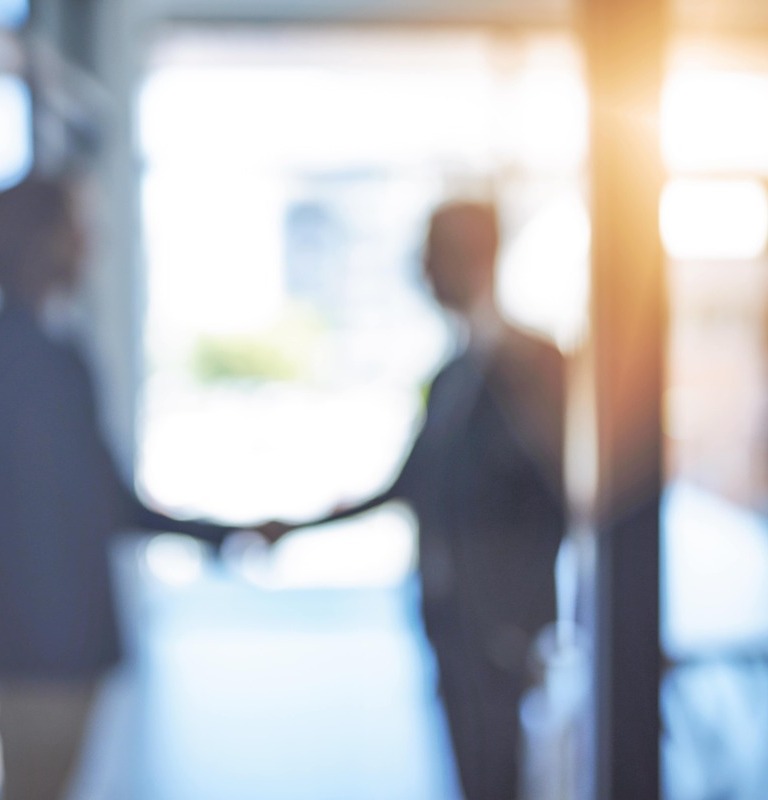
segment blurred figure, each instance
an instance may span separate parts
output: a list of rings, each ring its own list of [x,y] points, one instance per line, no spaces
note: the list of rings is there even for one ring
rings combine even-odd
[[[55,800],[61,796],[78,755],[81,739],[99,680],[119,660],[121,652],[108,560],[109,536],[122,529],[175,531],[217,544],[234,528],[201,521],[175,519],[147,508],[121,479],[99,428],[94,390],[87,367],[77,350],[51,322],[56,298],[72,293],[79,281],[85,246],[72,194],[64,183],[32,177],[0,194],[0,467],[0,723],[5,773],[2,800]]]
[[[534,635],[555,617],[554,563],[564,530],[565,507],[562,480],[563,399],[564,381],[562,357],[554,347],[504,322],[495,303],[495,271],[499,239],[496,210],[488,204],[456,202],[439,207],[431,218],[422,268],[439,303],[466,323],[467,347],[439,371],[431,386],[425,421],[397,478],[383,493],[320,519],[295,523],[273,521],[259,527],[272,542],[294,529],[344,519],[393,500],[405,501],[414,509],[419,524],[419,563],[424,623],[438,661],[440,686],[463,787],[468,800],[511,800],[517,795],[517,709],[526,684],[526,658]]]

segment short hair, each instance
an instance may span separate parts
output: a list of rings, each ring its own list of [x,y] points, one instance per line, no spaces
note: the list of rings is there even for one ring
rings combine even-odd
[[[461,200],[451,200],[437,207],[431,216],[431,227],[448,233],[453,244],[459,248],[464,258],[477,264],[485,262],[486,266],[492,266],[498,253],[500,238],[498,212],[495,204],[488,202]]]
[[[0,193],[0,287],[13,289],[21,285],[31,249],[41,236],[46,236],[68,217],[70,206],[70,194],[67,184],[63,181],[32,175]]]

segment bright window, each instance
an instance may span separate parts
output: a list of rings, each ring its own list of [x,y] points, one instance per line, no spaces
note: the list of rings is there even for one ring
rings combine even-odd
[[[155,47],[140,95],[139,142],[144,163],[143,210],[147,258],[146,380],[139,475],[146,490],[166,505],[245,520],[276,515],[302,517],[383,487],[403,457],[423,408],[423,387],[452,345],[451,330],[425,291],[417,260],[431,207],[452,195],[496,196],[510,243],[501,260],[500,300],[507,313],[567,345],[584,326],[589,228],[580,189],[586,139],[586,98],[573,48],[563,41],[501,43],[482,33],[291,32],[279,35],[240,31],[215,34],[180,32]],[[281,584],[393,581],[412,565],[412,529],[406,517],[389,511],[366,521],[364,538],[351,523],[324,537],[322,547],[294,539],[283,546],[272,576]]]
[[[30,168],[32,156],[31,107],[28,87],[21,79],[13,75],[0,75],[0,117],[3,121],[0,131],[0,188],[11,185],[18,181]]]

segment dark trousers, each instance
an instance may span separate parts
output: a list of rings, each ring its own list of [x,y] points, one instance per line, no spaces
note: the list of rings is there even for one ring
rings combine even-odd
[[[440,694],[446,714],[456,762],[466,800],[515,800],[518,794],[519,756],[519,706],[526,684],[524,658],[516,658],[514,664],[504,667],[493,661],[467,624],[459,624],[462,615],[459,609],[443,606],[439,608],[423,608],[427,634],[436,656],[439,674]]]

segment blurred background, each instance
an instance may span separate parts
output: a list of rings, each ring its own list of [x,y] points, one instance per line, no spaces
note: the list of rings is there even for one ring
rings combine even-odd
[[[425,386],[454,343],[455,332],[432,304],[418,268],[424,228],[432,207],[449,196],[497,197],[507,243],[500,264],[500,301],[507,316],[555,341],[572,363],[567,464],[574,523],[560,563],[561,629],[553,639],[542,637],[540,683],[521,709],[527,759],[526,796],[539,800],[618,796],[600,775],[601,753],[618,776],[637,767],[606,751],[606,725],[657,758],[660,796],[673,800],[754,800],[768,796],[768,591],[767,466],[768,10],[757,0],[682,0],[620,4],[640,15],[663,14],[665,25],[649,35],[648,78],[658,105],[647,115],[619,100],[614,106],[657,150],[656,216],[606,257],[603,188],[613,187],[613,214],[633,215],[632,193],[645,191],[600,162],[600,134],[616,132],[598,106],[610,65],[597,57],[599,25],[612,21],[604,0],[454,0],[450,3],[329,0],[0,0],[0,186],[12,186],[34,166],[51,172],[73,162],[89,172],[92,267],[81,311],[82,333],[102,378],[105,426],[143,497],[183,514],[242,520],[312,515],[381,487],[395,474],[421,416]],[[105,689],[75,798],[334,800],[458,800],[459,794],[434,685],[434,669],[418,623],[413,521],[404,510],[391,509],[286,540],[267,553],[257,540],[234,536],[220,558],[181,536],[124,541],[114,552],[133,658]],[[636,568],[643,591],[598,588],[612,555],[600,557],[606,507],[626,499],[604,475],[636,457],[620,434],[604,428],[604,417],[658,445],[648,460],[651,489],[633,488],[657,515]],[[600,312],[607,298],[635,324],[631,341],[652,341],[653,357],[623,384],[659,413],[653,422],[599,388],[613,374],[603,342],[624,341]],[[632,626],[653,628],[625,672],[600,654],[618,647],[601,608],[633,609]],[[637,685],[649,687],[662,709],[656,729],[636,729],[623,699]],[[658,285],[644,296],[630,277],[642,241],[658,242]],[[631,138],[613,144],[625,162],[643,165],[643,147]]]

